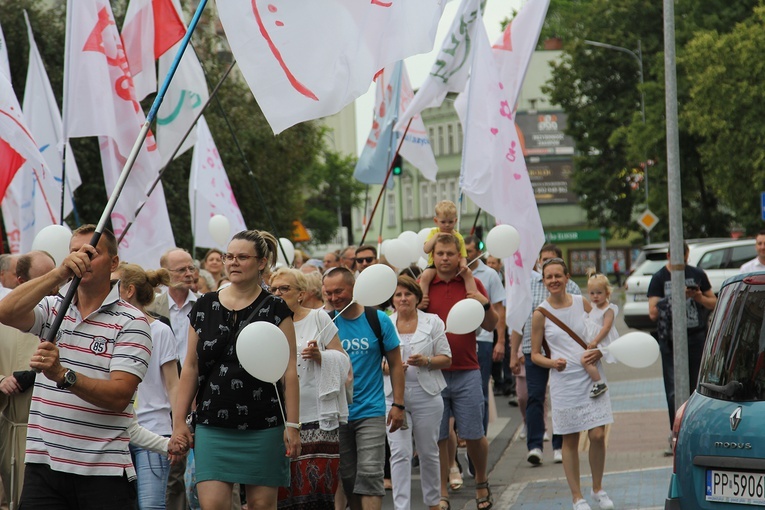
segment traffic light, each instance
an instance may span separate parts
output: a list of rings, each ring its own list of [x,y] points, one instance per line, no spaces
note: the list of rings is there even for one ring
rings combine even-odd
[[[476,246],[479,251],[479,252],[483,252],[485,248],[485,244],[483,240],[483,226],[479,225],[475,227],[475,230],[474,234],[477,240],[477,244]]]
[[[402,174],[402,156],[398,153],[394,158],[392,168],[392,173],[395,177]]]

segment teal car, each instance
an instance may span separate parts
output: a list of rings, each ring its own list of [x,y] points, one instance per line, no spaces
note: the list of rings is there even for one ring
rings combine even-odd
[[[692,509],[739,510],[754,506],[765,506],[765,273],[752,273],[731,277],[723,283],[707,337],[696,390],[677,413],[673,428],[674,444],[674,466],[664,510]]]

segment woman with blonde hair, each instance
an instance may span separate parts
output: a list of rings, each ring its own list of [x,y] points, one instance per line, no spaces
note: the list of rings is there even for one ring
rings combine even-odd
[[[113,275],[119,279],[120,297],[145,314],[150,324],[152,339],[152,353],[146,375],[137,390],[137,404],[135,412],[138,424],[156,434],[167,437],[172,434],[171,409],[176,397],[179,379],[178,372],[178,358],[174,334],[169,326],[156,319],[147,312],[146,308],[154,299],[154,288],[159,285],[170,285],[170,273],[165,269],[146,271],[138,265],[122,262]],[[137,474],[137,498],[138,508],[142,510],[165,508],[165,496],[169,472],[170,463],[167,457],[159,453],[131,445],[130,448]]]
[[[300,395],[297,372],[293,313],[281,298],[270,294],[261,287],[263,270],[274,264],[276,257],[276,240],[269,232],[248,230],[235,234],[229,244],[224,258],[230,285],[216,292],[210,292],[197,300],[189,315],[188,349],[182,372],[178,395],[173,411],[173,444],[185,440],[194,443],[197,489],[200,505],[206,510],[230,510],[232,486],[237,483],[245,486],[248,509],[276,509],[278,487],[290,486],[289,460],[301,454],[299,413]],[[238,357],[236,346],[239,333],[247,324],[261,321],[276,325],[286,337],[290,353],[282,384],[274,384],[258,379],[243,368]],[[193,434],[185,420],[195,396],[197,423]]]
[[[337,333],[338,329],[324,310],[307,308],[301,304],[305,301],[307,286],[306,275],[299,270],[290,268],[280,268],[273,273],[271,281],[271,292],[281,297],[292,310],[296,336],[297,368],[300,382],[300,410],[302,454],[290,464],[292,485],[287,489],[280,489],[278,509],[319,509],[334,510],[334,495],[338,485],[339,451],[339,419],[327,420],[322,410],[321,395],[326,388],[327,379],[335,369],[342,369],[346,376],[350,368],[350,361],[342,347]],[[339,384],[331,388],[339,396],[345,394],[342,385],[344,375]]]

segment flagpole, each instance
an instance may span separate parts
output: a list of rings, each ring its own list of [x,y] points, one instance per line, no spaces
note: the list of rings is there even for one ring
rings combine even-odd
[[[385,190],[393,168],[393,163],[398,155],[405,139],[407,133],[411,124],[415,117],[409,118],[409,120],[405,129],[389,166],[385,179],[370,216],[359,244],[363,245],[365,239],[370,227],[383,193]]]
[[[234,60],[216,85],[212,92],[183,136],[174,150],[169,159],[167,164],[159,171],[155,180],[147,191],[147,199],[156,187],[161,182],[161,178],[169,167],[185,141],[195,126],[200,117],[201,117],[231,71],[236,64],[236,60]],[[135,219],[127,224],[121,233],[117,241],[119,244],[135,221]],[[134,217],[138,216],[146,202],[142,202],[135,211]]]
[[[185,50],[197,25],[208,0],[201,0],[172,63],[141,130],[128,157],[90,241],[91,246],[97,246],[102,233],[128,178],[148,133],[175,73]],[[46,341],[54,342],[68,309],[79,286],[81,277],[73,277],[67,293],[57,311],[56,316],[46,336]],[[71,9],[67,9],[67,14],[70,14]],[[67,29],[72,29],[69,24]]]

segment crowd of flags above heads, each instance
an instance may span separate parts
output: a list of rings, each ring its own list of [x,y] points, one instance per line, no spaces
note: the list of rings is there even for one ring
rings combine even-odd
[[[371,0],[331,0],[312,2],[218,0],[217,7],[229,44],[244,77],[275,134],[299,122],[334,114],[365,92],[374,79],[378,86],[374,123],[355,174],[362,182],[381,183],[396,150],[429,179],[436,180],[437,165],[420,114],[424,108],[440,104],[447,92],[457,92],[464,135],[463,160],[460,181],[463,193],[501,222],[515,225],[521,234],[521,248],[507,261],[508,297],[513,302],[516,289],[523,289],[544,236],[514,124],[515,105],[528,62],[538,38],[549,0],[529,0],[492,48],[481,19],[483,0],[464,0],[425,83],[414,95],[402,59],[431,50],[446,0]],[[98,135],[106,188],[111,191],[145,119],[139,100],[157,89],[157,59],[161,80],[186,30],[179,0],[130,0],[120,34],[108,0],[68,0],[63,115],[53,142],[42,144],[42,130],[18,104],[8,77],[0,78],[0,152],[14,156],[2,159],[0,182],[5,222],[14,251],[23,251],[42,227],[60,221],[60,206],[47,187],[61,191],[61,156],[68,138]],[[186,50],[157,117],[156,136],[148,136],[111,218],[117,235],[132,223],[121,245],[121,257],[151,268],[158,265],[157,255],[174,244],[167,208],[158,174],[209,97],[203,70],[191,47]],[[197,142],[189,191],[198,245],[205,245],[205,215],[228,214],[236,229],[245,225],[206,124],[200,121],[195,134],[177,154]],[[55,101],[43,100],[44,85],[30,91],[28,78],[24,104],[45,105],[49,118],[61,119]],[[66,157],[65,215],[71,205],[71,194],[80,182],[69,150]],[[30,27],[30,68],[37,66],[36,74],[44,77],[44,69],[34,46]],[[49,150],[57,159],[43,158]],[[7,57],[0,52],[0,68]]]

